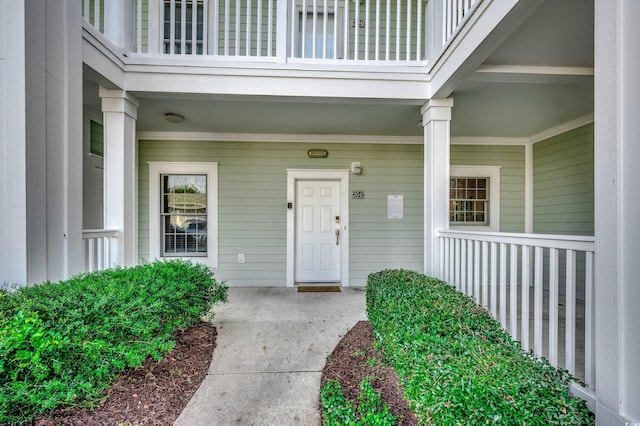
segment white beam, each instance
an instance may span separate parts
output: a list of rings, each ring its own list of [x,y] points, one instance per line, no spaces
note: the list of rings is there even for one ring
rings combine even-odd
[[[596,333],[596,420],[599,425],[619,425],[640,422],[640,365],[637,361],[640,348],[640,318],[637,313],[637,307],[640,302],[640,289],[637,278],[640,273],[640,264],[637,260],[637,254],[640,250],[640,227],[635,213],[640,207],[640,195],[637,189],[640,173],[637,163],[640,153],[637,142],[640,137],[640,125],[637,118],[640,114],[640,77],[640,63],[636,41],[640,36],[640,29],[635,25],[640,17],[640,4],[635,0],[595,0],[595,117],[595,225],[596,247],[595,267]]]
[[[0,245],[0,288],[4,282],[24,285],[27,281],[27,198],[26,134],[25,49],[25,6],[23,1],[13,4],[3,1],[0,5],[0,42],[0,209],[2,216],[0,223],[0,238],[4,243]]]
[[[453,106],[453,99],[431,99],[422,107],[421,112],[423,117],[424,135],[424,266],[425,274],[436,277],[441,278],[443,273],[440,269],[440,252],[437,231],[449,229],[448,212],[449,196],[450,132],[451,110]]]
[[[619,159],[620,205],[618,226],[620,233],[620,255],[619,262],[621,273],[619,279],[621,294],[621,328],[620,333],[621,349],[621,410],[622,416],[633,423],[640,423],[640,335],[640,316],[637,309],[640,304],[640,286],[638,282],[640,267],[637,256],[640,251],[640,225],[637,214],[640,207],[640,192],[637,185],[640,180],[640,169],[637,164],[640,159],[640,119],[640,50],[636,42],[640,39],[640,28],[637,23],[640,18],[640,3],[636,0],[625,0],[620,2],[620,27],[618,48],[620,61],[618,86],[620,119]]]

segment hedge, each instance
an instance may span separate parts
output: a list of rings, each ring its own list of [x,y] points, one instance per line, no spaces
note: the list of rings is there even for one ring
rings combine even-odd
[[[560,424],[593,424],[593,417],[583,400],[572,397],[568,390],[568,384],[573,378],[565,371],[554,368],[547,361],[521,349],[483,307],[477,305],[473,299],[458,292],[446,283],[414,272],[401,270],[387,270],[369,275],[366,294],[367,313],[377,342],[396,369],[410,407],[417,414],[421,424],[501,424],[505,425]]]
[[[145,358],[159,359],[175,346],[173,337],[177,329],[188,327],[200,321],[203,315],[210,311],[212,303],[226,300],[227,286],[216,281],[209,267],[179,260],[145,264],[129,268],[118,268],[77,276],[62,282],[46,282],[36,286],[20,288],[15,294],[0,290],[0,399],[0,423],[20,423],[27,422],[48,410],[56,407],[91,403],[102,397],[102,393],[124,368],[140,366]]]

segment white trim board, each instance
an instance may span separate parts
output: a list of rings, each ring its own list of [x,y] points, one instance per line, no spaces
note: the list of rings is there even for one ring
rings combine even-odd
[[[168,132],[144,131],[137,134],[138,140],[184,141],[241,142],[268,142],[291,143],[348,143],[371,144],[423,144],[424,140],[423,136],[397,136],[375,135],[320,135],[298,134],[225,133],[207,132]]]
[[[452,137],[450,143],[453,145],[479,145],[522,146],[529,144],[529,138],[523,137]]]
[[[338,180],[340,183],[341,223],[341,230],[342,234],[341,239],[341,284],[344,288],[349,286],[349,274],[350,270],[349,259],[349,178],[350,169],[287,169],[287,203],[291,203],[294,208],[296,204],[295,195],[295,186],[296,180],[310,179],[317,180],[327,179],[328,180]],[[286,287],[292,287],[295,285],[295,213],[294,209],[287,209],[287,223],[286,278]]]
[[[583,126],[594,122],[594,114],[592,113],[577,118],[561,124],[533,135],[529,139],[529,143],[533,144],[570,131]]]

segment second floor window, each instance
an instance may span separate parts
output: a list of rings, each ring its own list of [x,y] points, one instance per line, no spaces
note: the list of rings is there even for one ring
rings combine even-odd
[[[204,22],[204,7],[203,0],[187,0],[186,2],[165,0],[163,12],[164,13],[163,38],[163,50],[165,54],[194,54],[203,55]]]
[[[334,44],[334,13],[327,13],[326,15],[322,12],[315,14],[313,12],[301,13],[300,14],[299,30],[298,57],[303,58],[320,58],[335,59]],[[325,54],[325,45],[326,47],[326,57]]]

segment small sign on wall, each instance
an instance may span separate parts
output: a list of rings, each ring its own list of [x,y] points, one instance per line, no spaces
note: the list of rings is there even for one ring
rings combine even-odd
[[[388,195],[387,200],[387,219],[403,219],[403,195]]]
[[[363,191],[352,191],[352,199],[364,199],[365,197],[365,192]]]

